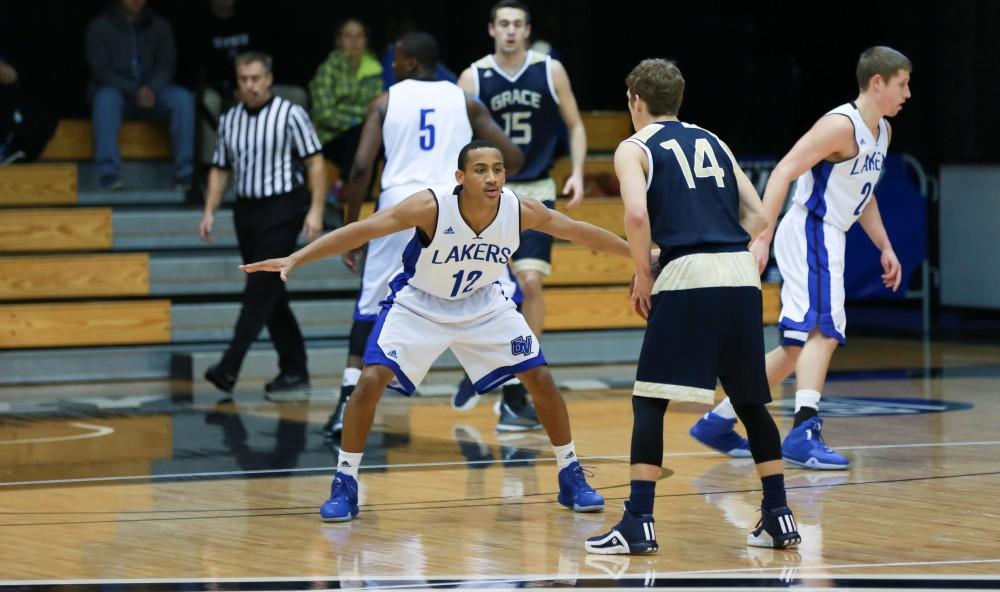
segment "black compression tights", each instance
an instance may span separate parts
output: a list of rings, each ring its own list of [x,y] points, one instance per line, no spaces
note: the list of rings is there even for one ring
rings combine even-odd
[[[759,463],[781,459],[781,441],[778,429],[773,419],[764,404],[759,403],[749,404],[745,403],[733,404],[735,412],[745,427],[755,463]]]
[[[630,464],[647,464],[655,466],[662,466],[663,445],[663,419],[669,400],[637,396],[632,396],[633,426],[630,460]],[[776,424],[764,404],[734,404],[734,409],[746,429],[751,446],[752,455],[756,464],[781,459],[781,440]]]

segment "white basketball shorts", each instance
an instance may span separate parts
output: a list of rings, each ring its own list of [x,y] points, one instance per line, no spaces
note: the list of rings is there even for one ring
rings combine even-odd
[[[783,281],[781,292],[782,309],[779,327],[782,331],[782,345],[803,345],[812,329],[818,328],[824,335],[835,338],[842,344],[846,343],[846,316],[844,308],[844,258],[846,238],[844,232],[827,223],[800,204],[793,204],[778,226],[774,241],[774,253]]]
[[[426,375],[432,364],[446,349],[450,348],[473,382],[476,392],[482,395],[510,379],[517,373],[546,364],[537,339],[512,301],[504,297],[497,288],[498,304],[481,317],[454,323],[446,323],[432,320],[397,302],[384,306],[378,317],[365,350],[364,364],[383,364],[394,371],[397,379],[388,387],[407,395],[411,395]]]

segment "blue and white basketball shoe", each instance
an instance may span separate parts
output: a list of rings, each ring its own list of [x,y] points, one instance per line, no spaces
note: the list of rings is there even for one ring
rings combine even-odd
[[[584,470],[577,460],[568,465],[558,472],[558,479],[560,490],[558,496],[558,500],[560,504],[577,512],[603,512],[605,499],[599,494],[587,483]]]
[[[472,382],[468,375],[464,375],[462,380],[458,386],[456,392],[453,394],[451,404],[452,408],[458,411],[469,411],[477,405],[481,397],[475,390]]]
[[[782,444],[782,456],[785,461],[797,466],[811,469],[830,470],[847,469],[849,465],[849,460],[826,445],[822,437],[822,420],[818,417],[812,417],[790,431]]]
[[[358,497],[358,484],[356,479],[349,475],[337,472],[331,486],[331,496],[322,506],[320,510],[321,517],[324,522],[341,522],[350,521],[359,514]]]
[[[704,416],[690,429],[689,434],[697,441],[723,454],[736,458],[747,458],[752,457],[748,440],[739,435],[734,429],[736,419],[726,419],[710,411]]]

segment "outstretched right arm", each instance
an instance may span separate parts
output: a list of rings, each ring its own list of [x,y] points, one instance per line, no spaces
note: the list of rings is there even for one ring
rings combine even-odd
[[[279,272],[283,281],[287,281],[290,274],[294,268],[319,259],[335,256],[348,250],[356,248],[374,239],[417,226],[432,237],[437,216],[437,207],[435,198],[429,190],[423,190],[407,198],[394,207],[379,211],[364,220],[350,224],[328,233],[299,250],[286,257],[267,260],[239,266],[248,273],[262,271]]]

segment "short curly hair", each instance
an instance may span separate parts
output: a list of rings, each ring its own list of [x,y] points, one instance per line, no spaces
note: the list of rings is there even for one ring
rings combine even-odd
[[[631,95],[641,97],[647,105],[651,115],[658,116],[669,115],[674,117],[678,114],[683,98],[685,83],[683,76],[674,62],[662,59],[646,59],[639,63],[626,77],[625,82]]]

